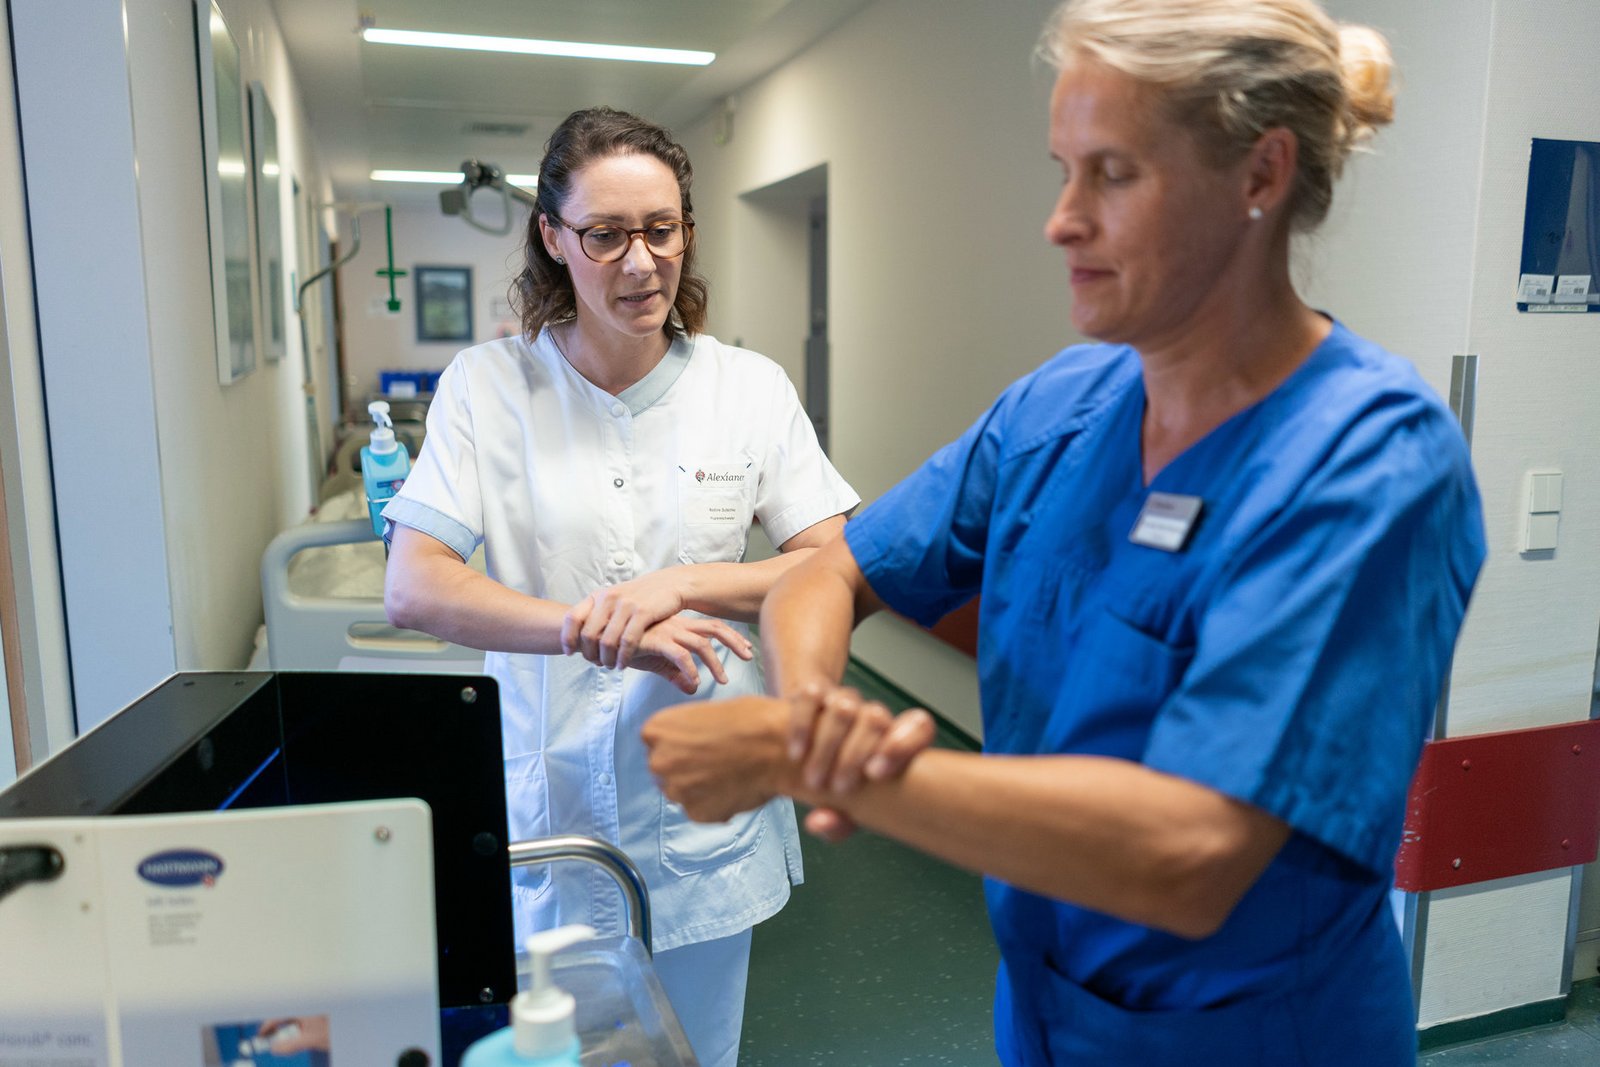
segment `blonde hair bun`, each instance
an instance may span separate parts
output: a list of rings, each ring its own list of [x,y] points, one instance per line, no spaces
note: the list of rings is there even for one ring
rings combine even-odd
[[[1342,24],[1338,27],[1340,68],[1347,101],[1344,138],[1347,149],[1356,147],[1372,136],[1378,128],[1392,123],[1395,111],[1394,62],[1388,43],[1378,31],[1364,25]]]

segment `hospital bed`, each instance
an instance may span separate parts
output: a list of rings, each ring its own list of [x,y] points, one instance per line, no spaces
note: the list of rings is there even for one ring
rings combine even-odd
[[[357,477],[357,486],[326,498],[313,519],[282,532],[270,543],[261,561],[261,579],[265,619],[250,666],[259,670],[347,670],[424,673],[482,673],[484,653],[388,624],[383,604],[384,544],[374,537]],[[481,549],[470,563],[482,571]]]

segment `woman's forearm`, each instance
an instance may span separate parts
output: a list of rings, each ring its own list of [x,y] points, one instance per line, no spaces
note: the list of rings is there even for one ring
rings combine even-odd
[[[761,610],[761,638],[769,692],[784,697],[812,685],[830,686],[838,683],[847,665],[851,632],[858,621],[877,607],[842,537],[819,550],[775,584]]]
[[[727,562],[686,565],[678,569],[684,608],[720,618],[744,622],[754,622],[758,620],[765,599],[778,580],[815,552],[815,548],[802,548],[759,561],[738,563]]]
[[[917,756],[901,778],[866,784],[848,794],[808,791],[787,767],[781,790],[809,803],[834,808],[855,822],[955,864],[1030,891],[1188,937],[1203,937],[1215,931],[1288,837],[1287,827],[1269,815],[1202,786],[1124,760],[1079,756],[997,756],[932,749]]]
[[[695,564],[669,569],[682,601],[683,608],[724,619],[746,622],[757,622],[765,600],[777,581],[815,554],[816,550],[838,538],[844,526],[844,516],[834,516],[816,523],[794,535],[784,542],[778,555],[755,562]]]
[[[416,530],[397,529],[385,576],[385,609],[391,624],[418,631],[471,648],[513,653],[562,654],[560,636],[567,605],[520,594],[464,564],[452,551]]]

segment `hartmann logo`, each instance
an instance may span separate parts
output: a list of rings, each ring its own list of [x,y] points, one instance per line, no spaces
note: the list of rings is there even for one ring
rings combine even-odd
[[[141,862],[137,869],[139,877],[153,884],[168,887],[212,886],[224,868],[220,858],[210,853],[196,850],[172,850],[153,855]]]

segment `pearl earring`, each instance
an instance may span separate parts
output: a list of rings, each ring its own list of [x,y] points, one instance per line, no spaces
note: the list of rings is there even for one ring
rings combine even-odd
[[[556,264],[564,266],[566,262],[563,256],[559,256],[554,257]]]
[[[1258,205],[1251,205],[1247,213],[1249,218],[1253,221],[1258,221],[1262,219],[1264,215],[1262,208]]]

